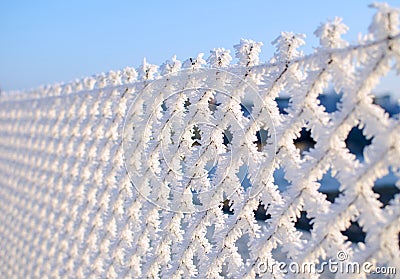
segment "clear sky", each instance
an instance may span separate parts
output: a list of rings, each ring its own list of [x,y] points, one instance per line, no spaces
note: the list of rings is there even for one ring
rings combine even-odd
[[[365,33],[375,11],[367,7],[372,1],[363,0],[291,1],[287,0],[228,1],[118,1],[89,0],[47,1],[42,0],[26,1],[0,0],[0,89],[5,90],[32,88],[44,84],[65,81],[130,66],[138,67],[145,56],[150,63],[159,64],[176,54],[180,60],[184,60],[203,51],[207,57],[209,50],[216,47],[232,48],[242,37],[264,42],[262,61],[268,60],[272,55],[274,50],[270,43],[283,31],[290,31],[307,34],[307,46],[303,49],[307,53],[312,52],[312,46],[318,46],[313,34],[317,26],[325,20],[340,16],[351,29],[345,38],[354,43],[359,32]],[[399,1],[386,1],[391,5],[400,7]],[[393,79],[389,79],[389,87],[394,85]]]

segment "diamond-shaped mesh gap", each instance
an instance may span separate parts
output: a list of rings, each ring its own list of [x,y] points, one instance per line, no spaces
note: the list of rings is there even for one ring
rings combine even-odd
[[[372,140],[372,138],[368,139],[363,133],[363,129],[361,129],[357,126],[352,128],[347,137],[345,141],[347,149],[348,148],[350,152],[350,153],[354,154],[359,161],[362,162],[364,161],[364,156],[363,152],[365,147],[371,144]]]
[[[400,114],[400,105],[391,95],[387,94],[388,95],[375,96],[373,102],[374,104],[380,106],[387,114],[388,112],[389,117],[393,117]]]
[[[314,147],[316,143],[312,137],[311,135],[311,131],[305,128],[302,128],[300,132],[300,136],[298,138],[294,139],[293,143],[294,143],[296,147],[299,151],[301,156],[304,156],[306,152],[307,152],[312,148]]]
[[[198,126],[194,125],[192,131],[192,135],[191,139],[195,142],[192,143],[192,146],[199,146],[202,144],[200,143],[201,137],[201,132]]]
[[[232,215],[234,214],[233,203],[228,199],[226,199],[222,204],[221,208],[224,214]]]
[[[210,181],[213,177],[214,178],[215,173],[217,169],[217,163],[216,165],[214,161],[208,161],[205,167],[205,170],[206,168],[208,174],[207,175],[208,179],[210,179]]]
[[[256,132],[257,141],[253,142],[257,145],[257,149],[260,153],[261,152],[263,148],[267,143],[271,136],[269,132],[269,130],[261,129]]]
[[[287,252],[283,252],[282,250],[283,246],[284,245],[278,244],[276,248],[272,249],[272,251],[271,251],[273,259],[279,262],[286,262],[288,261],[288,257]]]
[[[274,100],[277,102],[277,103],[280,115],[281,114],[288,114],[286,110],[289,106],[289,100],[291,100],[287,97],[279,97]]]
[[[307,216],[307,212],[305,211],[301,211],[300,213],[300,217],[298,217],[296,221],[295,226],[297,229],[310,232],[312,230],[313,226],[312,222],[312,218],[308,218]]]
[[[224,278],[228,278],[227,271],[228,273],[228,267],[226,261],[225,261],[222,266],[222,269],[220,273],[219,274],[220,276]]]
[[[396,195],[400,193],[400,189],[396,187],[395,183],[396,183],[397,179],[396,175],[391,171],[393,170],[389,170],[389,173],[381,178],[377,179],[374,184],[373,191],[379,195],[379,200],[382,204],[382,207],[384,207],[389,204],[389,203]]]
[[[189,109],[189,105],[190,107],[191,103],[189,99],[190,98],[187,98],[184,103],[184,107],[186,110],[187,112]]]
[[[213,116],[215,111],[216,111],[218,106],[220,106],[221,103],[217,103],[217,102],[215,98],[212,98],[208,100],[208,105],[209,103],[208,107],[212,114]]]
[[[238,249],[238,251],[244,263],[245,262],[249,259],[250,259],[250,251],[248,246],[249,240],[249,235],[247,232],[237,239],[235,245]]]
[[[256,210],[252,211],[254,212],[254,216],[256,220],[260,221],[264,221],[270,219],[271,219],[271,215],[268,213],[267,213],[269,205],[265,206],[260,202]]]
[[[200,262],[200,260],[197,255],[194,255],[193,258],[193,263],[198,269]]]
[[[243,114],[244,117],[251,118],[251,113],[254,106],[254,104],[249,102],[245,102],[240,104],[241,110]]]
[[[206,226],[206,239],[213,245],[215,245],[217,243],[214,237],[213,236],[215,232],[215,224],[210,224],[212,225]]]
[[[284,167],[281,167],[277,169],[276,168],[273,174],[275,184],[277,185],[280,192],[284,192],[287,188],[287,187],[291,185],[291,183],[287,180],[285,178],[285,172],[283,168]]]
[[[321,185],[318,191],[326,195],[326,199],[332,203],[334,202],[336,198],[340,195],[341,192],[339,191],[340,183],[333,175],[332,177],[332,172],[330,168],[323,176],[320,180],[316,181]]]
[[[192,202],[194,205],[201,206],[203,205],[200,200],[199,197],[199,193],[197,191],[193,190],[191,190],[192,194]]]
[[[288,114],[288,110],[291,105],[291,95],[286,88],[281,88],[276,98],[274,99],[276,103],[280,114],[282,115],[286,115]]]
[[[161,107],[164,112],[167,111],[168,108],[166,103],[164,100],[161,105]]]
[[[230,145],[232,141],[233,135],[229,128],[231,127],[228,127],[228,128],[224,130],[223,135],[223,143],[225,146],[225,147],[229,148]]]
[[[342,231],[342,234],[347,237],[348,240],[354,243],[356,243],[360,242],[365,243],[365,240],[366,234],[363,230],[362,228],[357,221],[354,222],[352,221],[350,226],[344,231]]]
[[[251,183],[249,178],[248,175],[249,166],[245,164],[244,164],[240,166],[237,175],[238,178],[241,183],[241,186],[245,189],[251,187]]]
[[[318,97],[319,102],[320,100],[320,105],[324,107],[326,113],[332,113],[338,110],[340,105],[341,101],[342,94],[338,94],[334,92],[332,92],[325,94],[326,93],[320,94]]]
[[[400,83],[400,77],[396,70],[395,63],[396,62],[392,61],[392,69],[387,75],[380,78],[379,83],[373,90],[374,98],[373,103],[379,106],[384,109],[387,114],[391,117],[400,116],[400,105],[399,101],[400,91],[400,87],[398,86]]]

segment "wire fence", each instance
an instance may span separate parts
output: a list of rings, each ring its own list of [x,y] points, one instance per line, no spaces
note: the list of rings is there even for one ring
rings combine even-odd
[[[0,275],[4,278],[90,277],[101,278],[232,278],[285,277],[289,272],[296,276],[318,277],[324,272],[338,274],[340,269],[324,269],[325,263],[336,261],[336,266],[354,268],[340,273],[339,277],[385,272],[392,275],[400,265],[400,128],[398,115],[390,115],[375,103],[371,91],[391,69],[400,70],[399,10],[377,3],[377,10],[367,34],[354,46],[341,38],[348,28],[337,18],[319,26],[315,33],[320,38],[320,46],[309,56],[297,50],[304,43],[302,34],[283,33],[273,42],[277,51],[268,63],[260,63],[258,57],[262,43],[244,39],[235,48],[237,61],[233,63],[229,50],[214,49],[205,61],[202,54],[182,62],[174,58],[159,67],[145,62],[137,69],[129,68],[64,84],[55,85],[28,92],[2,92],[0,104]],[[321,95],[333,88],[338,94],[336,109],[329,111],[321,104]],[[348,136],[358,130],[365,143],[356,155],[351,152]],[[391,192],[379,192],[375,182],[389,175],[394,180]],[[321,190],[328,177],[337,183],[335,193]],[[277,101],[283,95],[290,97],[285,109],[281,109]]]

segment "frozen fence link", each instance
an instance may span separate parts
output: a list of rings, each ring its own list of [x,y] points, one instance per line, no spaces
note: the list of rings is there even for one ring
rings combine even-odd
[[[108,72],[67,83],[41,87],[32,91],[2,92],[0,99],[0,278],[87,278],[233,278],[286,277],[286,271],[279,268],[284,264],[294,263],[303,268],[298,272],[290,271],[294,277],[326,277],[318,273],[308,273],[304,267],[333,261],[374,267],[400,267],[400,120],[398,115],[391,116],[376,104],[372,90],[391,69],[400,71],[400,47],[399,10],[384,4],[372,4],[376,11],[367,34],[361,36],[357,44],[350,44],[341,37],[349,30],[339,17],[322,24],[314,31],[321,44],[310,54],[303,54],[299,48],[305,44],[305,35],[283,32],[272,42],[276,49],[267,63],[260,62],[261,42],[243,39],[234,47],[236,62],[228,49],[214,48],[205,61],[203,53],[182,62],[174,56],[159,67],[144,60],[141,66]],[[337,103],[330,107],[323,100],[324,92],[332,88],[336,91]],[[364,138],[365,146],[358,153],[352,150],[351,137]],[[373,269],[359,269],[363,279]],[[282,94],[288,96],[284,107],[279,98]],[[352,277],[353,273],[341,273],[338,277]],[[349,242],[358,237],[359,245]],[[388,185],[391,193],[383,191]]]
[[[206,65],[206,61],[203,59],[204,53],[199,53],[196,58],[190,58],[185,61],[184,62],[182,66],[183,68],[190,69],[196,69],[201,68],[205,63]]]
[[[165,63],[161,65],[160,70],[162,75],[167,75],[176,72],[180,71],[181,69],[182,64],[181,61],[177,60],[176,55],[172,57],[172,60],[169,60],[165,62]]]
[[[158,67],[157,65],[149,64],[146,59],[146,58],[143,59],[143,63],[137,70],[137,71],[141,80],[151,80],[155,78],[157,76],[158,72]]]
[[[257,65],[259,62],[259,53],[261,52],[261,48],[263,44],[262,42],[256,42],[252,40],[242,39],[241,39],[239,44],[235,45],[234,47],[236,51],[236,56],[239,60],[239,65],[248,67],[251,66]]]
[[[320,25],[314,33],[318,37],[320,38],[320,43],[322,47],[337,48],[345,47],[349,44],[340,37],[348,31],[348,27],[342,23],[342,18],[335,17],[335,19],[326,23]]]
[[[230,51],[223,48],[217,48],[210,51],[210,55],[208,59],[207,60],[208,64],[212,67],[225,67],[229,66],[230,62],[231,62],[232,58],[230,54]]]

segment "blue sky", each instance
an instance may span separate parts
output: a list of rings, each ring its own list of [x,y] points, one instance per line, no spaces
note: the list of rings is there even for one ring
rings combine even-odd
[[[184,1],[79,1],[75,0],[63,1],[10,1],[0,0],[0,32],[1,36],[0,61],[0,89],[5,90],[32,88],[45,84],[64,81],[130,66],[138,67],[145,56],[150,63],[159,64],[176,54],[180,60],[184,60],[203,51],[207,57],[209,50],[216,47],[232,48],[242,37],[264,42],[262,61],[269,59],[274,51],[270,43],[283,31],[290,31],[307,34],[307,47],[303,48],[306,53],[312,51],[312,46],[318,46],[313,34],[317,26],[327,19],[340,16],[351,29],[345,38],[354,43],[359,32],[365,33],[373,15],[374,11],[366,6],[372,1],[346,1],[342,0],[326,1]],[[398,1],[386,1],[392,5],[400,6]],[[389,78],[389,87],[394,85],[393,79]]]

